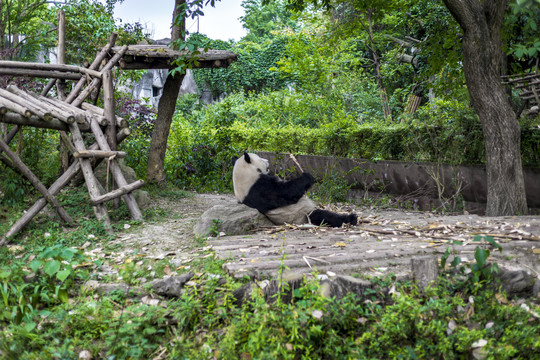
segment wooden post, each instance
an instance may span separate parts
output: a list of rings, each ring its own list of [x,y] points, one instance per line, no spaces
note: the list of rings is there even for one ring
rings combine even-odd
[[[0,246],[6,244],[10,238],[16,234],[23,228],[46,206],[47,202],[44,198],[39,198],[26,212],[10,229],[0,241]],[[80,167],[80,161],[74,161],[70,166],[67,171],[62,174],[51,186],[48,190],[51,194],[55,195],[63,188],[79,173]],[[129,134],[129,132],[122,131],[118,133],[117,143],[121,143]],[[89,147],[89,150],[95,150],[100,147],[95,143]],[[98,158],[95,165],[97,166],[102,160]]]
[[[106,129],[106,138],[111,150],[115,151],[117,147],[116,140],[116,122],[115,107],[114,90],[113,79],[111,70],[103,71],[103,86],[104,108],[104,117],[108,120],[109,124]]]
[[[71,94],[75,91],[73,91],[65,102],[71,103],[75,106],[79,107],[88,96],[89,96],[93,89],[97,88],[101,83],[101,78],[94,78],[90,84],[75,98],[70,102]],[[109,62],[103,67],[102,72],[104,72],[113,68],[123,56],[127,50],[129,46],[125,45],[109,60]]]
[[[411,258],[411,265],[414,279],[421,290],[425,290],[429,286],[433,285],[436,281],[438,276],[438,262],[437,257],[433,256],[425,256],[421,257]]]
[[[56,210],[57,212],[64,221],[70,225],[74,225],[74,222],[71,218],[59,203],[57,199],[53,196],[41,182],[37,176],[30,170],[10,148],[3,140],[0,140],[0,149],[10,158],[13,163],[21,172],[32,184]]]
[[[127,206],[130,211],[131,215],[134,220],[142,220],[143,218],[142,214],[138,206],[134,197],[132,193],[128,193],[122,196]],[[109,145],[98,123],[92,120],[91,125],[92,131],[100,148],[105,151],[110,151]],[[116,160],[111,160],[111,170],[118,187],[124,187],[128,184]]]
[[[118,36],[118,33],[112,33],[108,44],[98,53],[96,57],[92,63],[89,67],[90,70],[94,70],[98,69],[100,63],[107,57],[108,53],[112,47],[114,47],[115,42]],[[75,99],[76,99],[85,83],[86,80],[83,76],[79,81],[73,88],[66,100],[67,103],[73,103]],[[79,106],[79,104],[74,106]]]
[[[94,175],[91,163],[88,159],[81,158],[77,160],[80,163],[84,178],[91,198],[96,198],[102,195],[98,187],[98,182]],[[104,204],[99,204],[94,206],[94,212],[98,220],[102,221],[105,227],[110,230],[111,228],[111,224],[107,209]],[[75,148],[79,151],[83,151],[86,150],[82,136],[76,124],[69,124],[69,126]]]
[[[58,45],[57,64],[65,64],[65,14],[63,10],[58,10]],[[65,81],[61,79],[57,82],[57,88],[58,96],[60,100],[66,100],[66,95],[65,91],[66,91]]]

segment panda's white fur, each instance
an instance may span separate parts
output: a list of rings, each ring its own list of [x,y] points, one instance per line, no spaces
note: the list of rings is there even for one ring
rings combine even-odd
[[[250,163],[247,163],[244,156],[242,156],[235,161],[233,171],[233,184],[235,196],[241,203],[246,197],[250,189],[259,178],[261,174],[269,174],[269,160],[262,158],[255,154],[249,153],[250,159]]]

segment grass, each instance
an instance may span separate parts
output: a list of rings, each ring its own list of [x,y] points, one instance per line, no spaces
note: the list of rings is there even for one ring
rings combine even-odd
[[[539,306],[529,300],[508,299],[487,275],[476,283],[460,280],[449,274],[442,274],[436,286],[422,293],[410,282],[396,283],[395,278],[372,279],[374,287],[361,296],[350,294],[341,300],[321,296],[318,282],[308,281],[294,289],[282,288],[284,293],[267,302],[262,290],[255,285],[248,300],[239,304],[233,292],[246,283],[246,279],[237,281],[222,270],[223,262],[201,251],[188,263],[176,268],[166,259],[149,259],[133,251],[118,261],[123,245],[109,245],[112,239],[95,219],[82,190],[65,193],[61,201],[79,222],[78,228],[65,228],[46,215],[41,215],[7,247],[0,247],[0,359],[77,359],[82,351],[87,351],[96,359],[439,359],[466,359],[479,352],[492,359],[523,359],[540,358],[540,341]],[[179,298],[161,299],[157,305],[119,290],[104,295],[82,287],[90,279],[113,283],[124,281],[132,294],[136,288],[145,288],[150,280],[188,272],[195,274]],[[122,232],[127,214],[122,208],[110,211],[117,232]],[[161,196],[184,196],[182,192],[170,188],[163,191],[154,188],[149,195],[156,200]],[[157,223],[169,214],[154,208],[144,214]],[[20,207],[4,207],[0,211],[8,219],[22,211]],[[105,257],[91,257],[87,251],[100,247]],[[391,296],[385,290],[393,285],[396,290]],[[142,225],[134,222],[130,231]],[[200,247],[204,247],[204,239],[199,239]],[[80,248],[89,241],[92,246]],[[0,229],[8,228],[2,223]]]

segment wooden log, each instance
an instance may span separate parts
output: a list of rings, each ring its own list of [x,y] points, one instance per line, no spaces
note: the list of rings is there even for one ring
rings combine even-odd
[[[106,127],[106,135],[107,141],[110,147],[113,151],[117,149],[116,138],[116,121],[115,108],[114,89],[112,71],[108,70],[103,72],[103,90],[104,112],[104,117],[108,120],[111,125]]]
[[[58,40],[57,63],[64,65],[65,63],[65,12],[62,10],[58,10]],[[65,101],[66,95],[66,85],[64,80],[58,80],[57,83],[57,90],[58,98]]]
[[[81,165],[81,169],[91,198],[96,198],[102,195],[98,187],[98,182],[94,175],[90,161],[86,159],[78,159]],[[107,209],[103,204],[93,206],[94,212],[98,220],[103,222],[104,226],[108,229],[111,229],[111,224]],[[68,124],[71,132],[74,145],[77,151],[85,151],[86,149],[80,132],[76,124]]]
[[[9,85],[7,90],[13,93],[26,100],[38,109],[39,109],[43,112],[44,116],[49,116],[49,122],[53,117],[67,123],[71,123],[75,122],[75,117],[70,113],[65,114],[62,110],[46,101],[40,99],[34,94],[27,93],[13,85]]]
[[[11,101],[17,103],[27,109],[33,114],[41,118],[46,121],[50,121],[53,117],[52,114],[46,112],[42,109],[37,106],[26,98],[24,98],[15,94],[11,91],[8,91],[0,88],[0,96],[6,98]]]
[[[15,224],[8,231],[0,241],[0,246],[6,244],[9,240],[11,238],[21,230],[45,207],[47,202],[44,198],[40,198],[35,202],[33,206],[29,208],[23,216],[17,220]],[[55,195],[69,183],[79,172],[81,167],[79,161],[74,161],[70,166],[51,186],[48,190],[51,194]],[[127,137],[126,132],[120,131],[117,138],[117,142],[120,143]],[[98,149],[99,145],[95,143],[88,148],[92,150]],[[95,165],[97,166],[103,159],[97,159]]]
[[[101,126],[108,126],[109,122],[108,119],[103,116],[95,114],[90,114],[89,119],[90,117],[90,123],[91,121],[95,121]]]
[[[5,98],[0,95],[0,106],[4,109],[10,110],[24,117],[28,118],[33,115],[31,111],[17,103]],[[6,110],[2,112],[2,114],[8,115]]]
[[[88,69],[90,70],[94,70],[98,69],[100,63],[107,57],[110,50],[114,45],[118,35],[117,33],[112,33],[108,44],[102,48]],[[78,82],[73,88],[66,100],[67,103],[72,103],[76,99],[84,85],[86,78],[81,78]]]
[[[127,155],[125,152],[121,151],[115,151],[93,150],[87,150],[85,151],[75,151],[72,155],[76,158],[109,158],[113,157],[118,158],[123,158]]]
[[[78,80],[83,76],[80,74],[54,71],[32,70],[28,69],[20,70],[16,69],[4,68],[0,67],[0,75],[23,77],[51,78],[61,79],[68,80]]]
[[[72,65],[60,64],[53,64],[29,62],[14,61],[0,60],[0,68],[5,69],[10,69],[19,70],[24,69],[25,72],[30,71],[35,71],[45,73],[63,74],[67,76],[72,76],[72,80],[77,80],[84,75],[89,75],[93,77],[101,78],[102,74],[94,69],[89,69],[82,67]],[[56,76],[39,76],[46,78]]]
[[[131,215],[134,220],[142,220],[143,218],[142,213],[139,208],[134,197],[130,192],[122,197],[130,211]],[[93,121],[91,124],[91,129],[101,150],[109,151],[111,150],[102,131],[97,122]],[[116,182],[119,187],[124,187],[128,184],[119,166],[117,161],[113,160],[111,163],[111,171]],[[92,197],[93,199],[96,197]]]
[[[76,106],[81,106],[85,99],[89,96],[91,92],[101,84],[101,79],[95,77],[90,84],[72,101],[69,101],[69,96],[66,101],[71,103]],[[103,68],[102,71],[103,72],[110,70],[115,66],[127,50],[129,46],[124,45],[117,54],[112,57]]]
[[[137,181],[112,191],[97,198],[91,199],[91,204],[96,205],[108,201],[112,200],[119,197],[129,193],[143,186],[145,181],[141,180],[137,180]]]
[[[3,118],[3,122],[6,123],[25,126],[30,126],[34,127],[65,131],[69,131],[67,124],[59,120],[53,118],[52,120],[48,122],[41,119],[35,116],[28,117],[18,114],[10,113],[6,113]],[[82,132],[90,132],[90,127],[88,123],[83,124],[79,124],[77,125]]]
[[[21,172],[31,183],[44,197],[56,210],[62,220],[70,225],[74,225],[75,223],[58,201],[55,196],[51,194],[38,178],[10,148],[4,141],[0,139],[0,148],[10,159],[13,163]]]
[[[56,83],[57,79],[51,79],[44,88],[41,93],[42,96],[46,96],[48,93]]]
[[[9,145],[12,140],[18,132],[20,128],[17,124],[16,126],[14,126],[6,136],[4,139],[4,142]],[[2,119],[3,118],[0,118],[0,123]]]
[[[101,108],[92,104],[86,102],[82,102],[81,107],[82,109],[93,113],[99,115],[103,116],[105,110]],[[128,121],[123,118],[119,116],[116,116],[116,123],[117,127],[122,128],[127,128],[130,126],[129,125]]]
[[[65,131],[60,131],[60,135],[62,140],[64,144],[71,153],[74,154],[77,152],[71,140]]]
[[[61,112],[68,120],[65,122],[71,123],[76,122],[80,123],[79,119],[80,119],[81,115],[84,121],[84,115],[79,112],[73,111],[65,106],[63,105],[70,105],[63,103],[65,102],[56,99],[44,97],[39,95],[31,94],[42,102],[56,109],[56,112]],[[55,113],[52,114],[55,115]],[[73,108],[76,109],[78,108]]]

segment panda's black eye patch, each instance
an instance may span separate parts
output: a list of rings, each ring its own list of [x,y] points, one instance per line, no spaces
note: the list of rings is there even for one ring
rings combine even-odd
[[[260,173],[262,173],[261,169],[257,168],[257,171]]]

